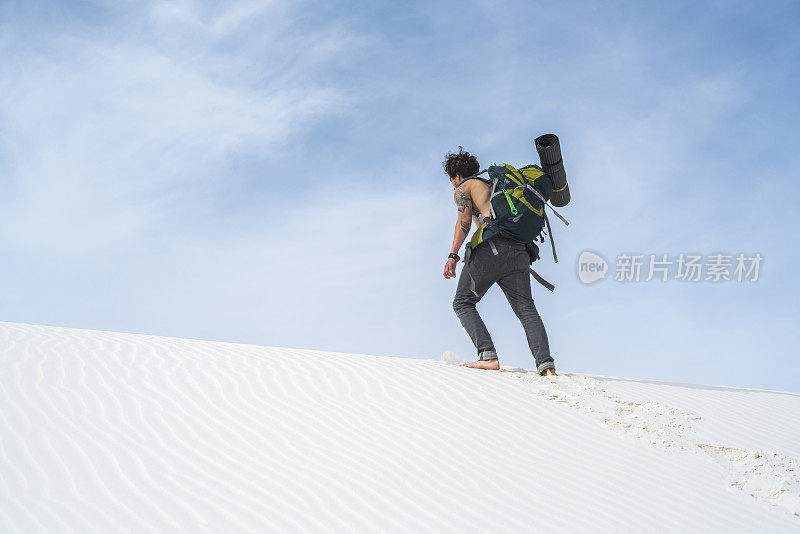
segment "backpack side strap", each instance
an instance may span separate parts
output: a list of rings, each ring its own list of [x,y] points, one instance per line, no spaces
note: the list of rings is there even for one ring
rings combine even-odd
[[[550,291],[554,293],[555,286],[543,278],[534,270],[531,267],[529,270],[533,278],[543,286]]]
[[[549,219],[545,212],[544,219],[547,227],[549,239],[550,239],[552,251],[555,263],[559,262],[558,261],[555,247],[554,242],[553,234],[550,226]]]

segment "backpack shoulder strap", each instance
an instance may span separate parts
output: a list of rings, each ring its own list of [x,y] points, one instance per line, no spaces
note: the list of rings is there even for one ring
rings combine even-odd
[[[473,176],[472,176],[462,179],[462,181],[458,183],[459,186],[463,184],[467,181],[473,179],[481,181],[487,184],[491,184],[491,180],[486,178],[480,177],[479,178],[477,175]]]
[[[487,178],[479,177],[479,175],[486,173],[488,169],[480,172],[476,174],[462,179],[459,186],[469,180],[475,179],[481,181],[485,183],[491,187],[490,194],[489,202],[489,206],[491,214],[491,218],[485,218],[480,214],[476,215],[482,225],[484,223],[488,223],[495,218],[494,211],[491,202],[493,196],[496,179],[492,178]]]
[[[478,179],[487,183],[491,183],[488,179],[484,178],[478,178],[479,176],[488,172],[488,168],[483,170],[473,175],[463,178],[459,184],[459,186],[468,180],[473,179]]]

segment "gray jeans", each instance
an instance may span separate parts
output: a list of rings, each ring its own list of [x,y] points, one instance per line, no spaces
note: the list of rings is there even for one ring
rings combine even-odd
[[[542,321],[537,311],[532,297],[529,270],[530,260],[524,244],[512,240],[499,234],[474,249],[468,261],[464,266],[460,275],[454,300],[453,307],[459,319],[475,345],[480,360],[497,359],[497,352],[488,331],[475,306],[495,282],[500,286],[523,327],[539,373],[549,368],[555,368],[550,352],[547,335]],[[498,251],[495,256],[492,246]],[[474,293],[472,285],[474,280]]]

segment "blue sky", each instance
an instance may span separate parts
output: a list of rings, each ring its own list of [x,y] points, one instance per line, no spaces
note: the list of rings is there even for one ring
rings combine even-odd
[[[0,284],[0,320],[430,359],[450,349],[466,360],[475,352],[450,307],[456,283],[440,276],[456,220],[451,187],[440,167],[444,154],[462,144],[483,164],[537,162],[531,139],[546,131],[561,136],[573,200],[563,211],[572,225],[554,227],[561,261],[554,265],[547,249],[537,270],[558,286],[555,295],[534,287],[535,299],[546,324],[557,366],[563,371],[800,391],[797,228],[800,59],[800,6],[795,2],[558,2],[270,2],[0,2]],[[575,261],[584,249],[596,250],[613,262],[619,253],[761,253],[765,260],[758,283],[579,283]],[[533,366],[521,329],[500,291],[494,288],[480,306],[505,365]]]

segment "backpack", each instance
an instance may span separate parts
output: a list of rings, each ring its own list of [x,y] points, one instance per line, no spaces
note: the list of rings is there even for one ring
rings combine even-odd
[[[532,165],[517,169],[508,164],[491,166],[487,169],[490,177],[486,182],[490,185],[490,205],[491,219],[483,219],[476,232],[472,235],[471,244],[473,249],[489,239],[500,233],[513,240],[524,243],[531,243],[540,236],[545,225],[544,201],[549,200],[553,192],[553,186],[549,177],[538,166]]]
[[[539,256],[539,249],[534,241],[538,238],[544,241],[542,234],[546,224],[553,249],[554,260],[557,261],[552,234],[545,210],[545,204],[553,195],[553,184],[549,176],[537,165],[529,165],[518,169],[508,164],[491,166],[484,172],[488,172],[489,179],[480,178],[476,175],[465,179],[479,179],[490,185],[490,218],[486,218],[481,215],[477,216],[481,223],[469,242],[464,261],[467,262],[472,250],[488,241],[494,252],[495,246],[489,239],[501,233],[506,237],[525,244],[532,264]],[[550,291],[554,291],[554,286],[530,269],[532,276]]]

